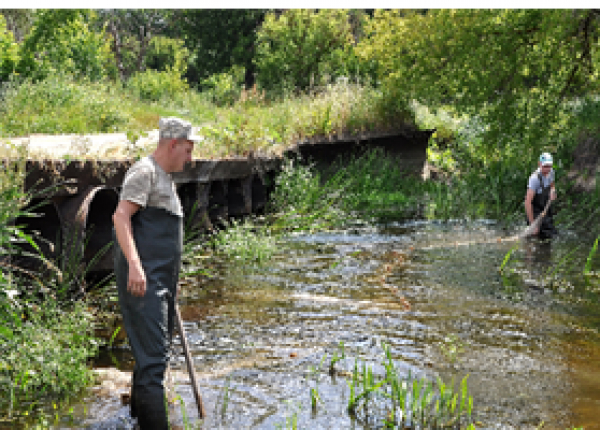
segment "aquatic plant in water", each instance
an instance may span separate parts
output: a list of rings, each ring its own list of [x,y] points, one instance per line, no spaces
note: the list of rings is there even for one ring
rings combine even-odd
[[[426,378],[416,379],[409,373],[407,377],[400,376],[392,358],[389,346],[382,344],[386,358],[380,363],[385,369],[385,376],[376,377],[372,367],[365,362],[359,363],[359,359],[355,360],[353,371],[349,374],[342,372],[336,373],[348,376],[349,395],[347,409],[351,416],[367,420],[376,420],[374,425],[383,425],[390,428],[426,428],[430,429],[443,428],[474,428],[472,420],[473,398],[468,393],[467,381],[468,375],[462,379],[459,389],[455,391],[454,378],[449,385],[445,383],[438,377],[434,383]]]

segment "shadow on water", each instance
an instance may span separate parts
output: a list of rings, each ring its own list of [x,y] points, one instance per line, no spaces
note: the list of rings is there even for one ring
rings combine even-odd
[[[356,358],[375,365],[381,362],[383,341],[390,346],[393,358],[402,373],[433,378],[438,374],[445,382],[467,376],[479,428],[550,428],[600,428],[596,416],[600,410],[599,309],[596,293],[578,293],[577,276],[557,283],[552,271],[580,238],[567,235],[549,244],[537,241],[507,242],[495,239],[508,236],[491,222],[466,223],[407,223],[354,232],[294,236],[281,245],[281,252],[264,268],[229,269],[203,286],[203,293],[183,292],[181,308],[208,418],[199,423],[181,349],[176,346],[173,367],[177,395],[185,405],[186,419],[202,428],[292,428],[295,422],[299,428],[374,428],[382,426],[368,420],[351,418],[347,412],[348,385],[344,377],[328,375],[327,365],[342,341],[347,355],[335,367],[351,372]],[[117,396],[89,392],[72,415],[73,428],[128,428],[127,411]],[[317,388],[321,401],[315,412],[311,409],[310,388]],[[184,425],[179,403],[172,409],[176,425]],[[121,370],[129,370],[126,351],[118,360]],[[501,275],[498,268],[509,252],[511,256]]]

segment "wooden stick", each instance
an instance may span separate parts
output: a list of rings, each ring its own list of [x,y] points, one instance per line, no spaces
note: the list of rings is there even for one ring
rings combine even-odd
[[[201,396],[199,392],[196,380],[196,376],[191,356],[188,348],[187,341],[181,317],[179,307],[177,303],[175,303],[175,314],[184,352],[193,390],[195,398],[198,408],[198,413],[200,418],[202,419],[206,416]]]

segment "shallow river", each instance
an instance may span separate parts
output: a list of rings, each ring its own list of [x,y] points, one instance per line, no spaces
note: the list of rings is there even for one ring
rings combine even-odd
[[[200,426],[181,348],[177,346],[172,366],[177,396],[174,421],[182,426],[181,400],[185,405],[186,422],[206,429],[223,428],[291,428],[296,421],[299,428],[381,428],[381,422],[350,417],[346,411],[349,389],[345,378],[328,376],[327,368],[333,353],[344,343],[346,358],[335,365],[339,369],[352,370],[356,358],[374,364],[383,361],[382,341],[389,345],[399,370],[420,377],[460,380],[468,374],[469,393],[473,396],[474,416],[478,428],[552,429],[582,426],[588,429],[600,428],[600,310],[596,293],[583,291],[580,273],[594,238],[585,238],[585,246],[570,254],[583,236],[567,232],[549,246],[534,242],[519,243],[497,240],[509,235],[490,222],[469,223],[397,223],[376,229],[351,232],[296,236],[281,244],[280,251],[265,267],[230,270],[197,287],[188,286],[180,304],[208,418]],[[128,428],[128,410],[116,395],[99,396],[97,389],[73,406],[68,418],[61,419],[60,428]],[[127,352],[112,356],[122,371],[131,369],[131,358]],[[315,412],[311,408],[310,388],[317,388],[321,401]],[[497,270],[513,247],[503,278]],[[550,274],[558,266],[558,276]]]

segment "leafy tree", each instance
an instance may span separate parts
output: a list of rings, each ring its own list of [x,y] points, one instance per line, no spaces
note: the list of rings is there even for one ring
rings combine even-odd
[[[0,82],[7,80],[11,74],[13,74],[19,61],[18,50],[19,52],[18,46],[14,39],[12,32],[7,30],[5,21],[3,16],[0,15]]]
[[[99,29],[105,27],[112,36],[112,50],[120,78],[124,80],[135,72],[143,72],[148,65],[147,58],[154,36],[165,35],[168,27],[175,25],[173,21],[173,12],[168,10],[148,9],[102,9],[98,11],[99,19],[96,25]],[[154,49],[153,68],[160,71],[165,70],[167,65],[157,63],[156,51]],[[178,50],[178,55],[184,51]],[[164,46],[163,42],[160,46]]]
[[[174,39],[164,36],[158,36],[151,39],[148,47],[146,56],[144,60],[145,69],[150,69],[158,71],[172,71],[184,75],[188,66],[189,53],[182,40]]]
[[[481,129],[485,144],[481,149],[490,157],[498,159],[502,149],[505,156],[508,148],[503,147],[509,142],[522,142],[512,155],[526,158],[531,151],[537,153],[542,145],[552,148],[561,132],[559,125],[570,98],[584,93],[598,90],[598,24],[599,12],[587,10],[430,10],[425,14],[412,11],[376,11],[367,26],[367,37],[360,41],[358,51],[363,58],[375,60],[379,64],[380,78],[409,100],[415,99],[432,107],[450,103],[457,111],[482,118]]]
[[[89,23],[95,19],[95,12],[87,10],[74,10],[60,9],[58,10],[40,10],[36,12],[33,26],[30,32],[24,39],[21,50],[21,58],[17,69],[22,75],[38,79],[43,79],[52,73],[70,74],[95,80],[114,74],[114,68],[108,39],[105,34],[93,31]]]
[[[187,82],[177,73],[170,71],[165,71],[147,70],[143,72],[137,72],[132,75],[127,82],[127,87],[138,97],[143,100],[152,101],[157,101],[167,97],[173,97],[189,89]]]
[[[340,76],[352,77],[359,74],[359,61],[354,52],[355,35],[360,34],[361,15],[351,14],[346,10],[328,10],[292,9],[279,14],[269,13],[258,33],[258,43],[255,61],[258,71],[258,80],[263,87],[276,90],[299,88],[304,90],[314,84],[320,84]]]
[[[170,37],[182,39],[190,52],[190,58],[188,70],[186,76],[190,83],[198,85],[213,74],[226,72],[234,66],[242,66],[245,70],[245,83],[248,88],[253,85],[255,70],[253,59],[255,54],[256,32],[263,20],[266,11],[257,9],[195,9],[193,10],[179,10],[175,11],[167,33]]]
[[[31,9],[0,9],[0,14],[5,18],[7,29],[12,32],[16,41],[21,42],[30,29],[33,22],[34,11]]]

